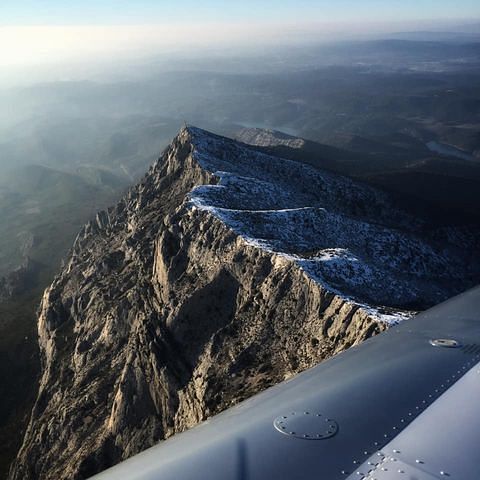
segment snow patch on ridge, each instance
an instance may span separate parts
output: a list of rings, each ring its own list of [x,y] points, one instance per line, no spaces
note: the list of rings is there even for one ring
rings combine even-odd
[[[188,131],[194,147],[193,156],[200,165],[218,178],[218,185],[204,185],[194,188],[189,195],[189,206],[212,213],[249,244],[293,261],[312,279],[334,293],[366,310],[379,321],[393,324],[413,315],[410,307],[421,297],[428,297],[431,301],[444,296],[443,283],[462,272],[455,257],[448,250],[436,248],[415,235],[418,221],[392,206],[387,196],[366,185],[358,184],[347,178],[318,170],[303,164],[267,155],[233,141],[189,127]],[[408,307],[399,310],[400,304]]]

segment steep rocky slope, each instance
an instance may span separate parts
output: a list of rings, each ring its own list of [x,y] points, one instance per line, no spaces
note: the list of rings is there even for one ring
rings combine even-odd
[[[114,207],[97,215],[79,234],[63,270],[45,292],[39,314],[38,325],[43,371],[40,389],[22,447],[11,470],[10,479],[83,479],[245,398],[385,329],[387,324],[408,317],[412,305],[428,305],[467,287],[479,271],[468,256],[475,240],[453,231],[429,233],[425,225],[396,208],[384,194],[345,178],[322,172],[302,164],[265,155],[250,147],[191,127],[183,129],[142,181]],[[462,250],[454,245],[460,242],[467,247]]]

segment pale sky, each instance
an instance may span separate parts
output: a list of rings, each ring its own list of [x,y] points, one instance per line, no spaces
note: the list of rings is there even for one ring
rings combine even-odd
[[[45,24],[81,24],[85,25],[98,24],[135,24],[176,22],[181,23],[210,22],[234,22],[253,21],[257,22],[288,21],[372,21],[435,19],[455,19],[480,18],[480,2],[476,0],[301,0],[97,0],[2,0],[0,4],[0,24],[6,25]]]
[[[183,48],[197,49],[209,46],[289,44],[302,41],[325,40],[348,34],[427,29],[431,26],[440,27],[454,21],[480,21],[480,0],[245,0],[241,1],[225,0],[0,0],[0,68],[28,65],[38,65],[57,61],[98,59],[114,55],[150,53]]]

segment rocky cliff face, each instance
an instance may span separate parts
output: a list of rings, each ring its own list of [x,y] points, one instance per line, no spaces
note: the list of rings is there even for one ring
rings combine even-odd
[[[372,189],[301,164],[263,155],[250,147],[192,128],[184,129],[138,186],[134,187],[118,205],[97,215],[79,234],[66,265],[44,295],[38,319],[39,340],[43,358],[43,372],[40,389],[22,447],[11,469],[10,479],[83,479],[203,420],[237,402],[385,329],[387,324],[409,316],[400,308],[416,303],[432,303],[465,287],[465,278],[476,274],[464,253],[455,248],[455,232],[434,241],[418,234],[425,226],[393,207],[388,198]]]
[[[304,147],[306,142],[303,139],[270,129],[254,128],[243,128],[235,133],[235,139],[246,144],[264,147],[285,146],[291,148],[296,148],[300,149]]]

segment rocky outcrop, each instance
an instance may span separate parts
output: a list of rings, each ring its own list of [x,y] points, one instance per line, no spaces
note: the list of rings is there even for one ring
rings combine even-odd
[[[268,147],[283,146],[291,148],[300,149],[305,146],[305,140],[277,131],[271,129],[253,128],[243,128],[235,133],[235,139],[242,142],[250,145],[254,145],[262,147]]]
[[[11,272],[0,278],[0,301],[8,300],[25,292],[33,282],[32,278],[37,272],[37,266],[27,255],[20,265]]]
[[[10,479],[84,479],[196,423],[385,329],[381,308],[330,288],[303,260],[312,243],[305,243],[305,252],[285,253],[285,241],[274,243],[275,238],[253,239],[244,229],[246,224],[233,215],[235,206],[249,213],[255,205],[263,210],[285,207],[278,202],[295,200],[294,208],[304,208],[298,202],[319,201],[328,194],[328,187],[317,193],[318,186],[297,185],[303,193],[295,195],[286,188],[299,169],[284,173],[291,180],[284,183],[286,194],[280,199],[262,175],[252,180],[255,168],[249,170],[248,182],[263,186],[252,199],[243,182],[232,182],[225,170],[217,171],[225,162],[257,164],[260,160],[275,172],[296,164],[264,156],[237,143],[186,127],[137,186],[131,190],[118,205],[97,215],[79,234],[62,272],[45,292],[37,321],[43,368],[39,393],[22,447],[10,471]],[[337,179],[335,191],[343,185],[346,201],[338,207],[346,217],[347,197],[362,210],[360,197],[348,197],[349,182]],[[398,212],[398,222],[410,222]],[[390,319],[399,314],[390,306]],[[418,295],[430,293],[418,287]],[[258,220],[249,216],[250,227]]]

